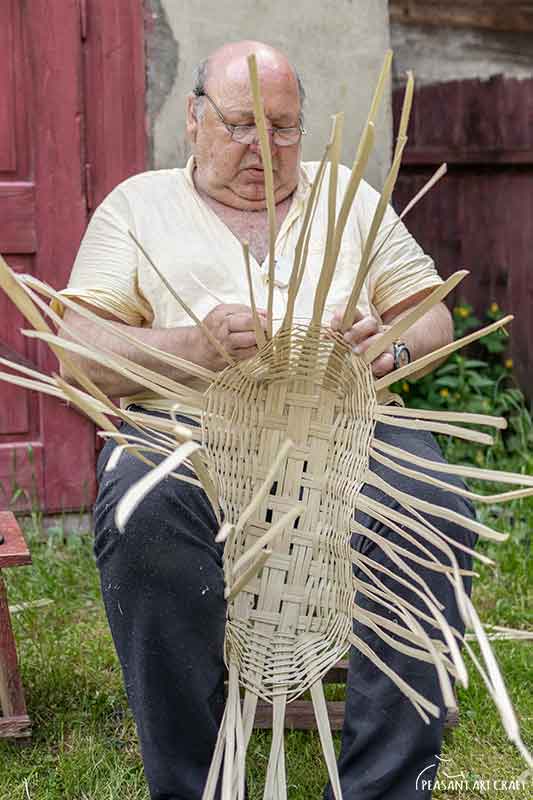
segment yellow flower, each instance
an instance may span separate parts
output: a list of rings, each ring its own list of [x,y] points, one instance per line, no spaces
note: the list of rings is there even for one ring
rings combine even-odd
[[[446,398],[449,396],[449,390],[446,388],[442,388],[439,393],[441,397]]]
[[[479,450],[478,449],[475,456],[475,460],[479,465],[483,465],[485,460],[485,457],[483,451]]]
[[[494,314],[498,313],[500,309],[497,303],[493,302],[490,307],[490,312]]]
[[[463,319],[468,317],[470,312],[468,308],[464,306],[458,306],[456,309],[458,315]]]
[[[407,393],[408,392],[410,391],[410,387],[408,382],[404,381],[402,384],[402,390]]]
[[[504,361],[505,368],[509,369],[509,370],[513,368],[513,359],[511,358],[509,358]]]

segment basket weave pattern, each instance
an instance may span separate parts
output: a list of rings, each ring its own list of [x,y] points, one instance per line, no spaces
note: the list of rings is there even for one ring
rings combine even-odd
[[[353,585],[350,552],[351,525],[362,480],[368,466],[368,453],[374,425],[375,394],[370,368],[322,329],[298,327],[277,335],[255,359],[223,371],[208,391],[202,425],[210,472],[215,476],[225,520],[235,528],[226,542],[224,560],[227,586],[239,578],[232,571],[235,564],[287,511],[302,503],[302,513],[285,527],[271,545],[274,550],[261,570],[229,604],[226,637],[226,659],[237,664],[242,685],[270,702],[277,693],[292,700],[307,690],[347,651],[352,624]],[[289,435],[294,444],[265,497],[250,520],[239,529],[239,520]]]

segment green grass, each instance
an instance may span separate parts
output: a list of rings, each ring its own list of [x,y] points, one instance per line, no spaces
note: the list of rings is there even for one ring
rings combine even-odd
[[[36,526],[29,535],[34,565],[5,571],[10,603],[49,598],[54,603],[42,608],[23,611],[13,617],[34,734],[30,745],[0,742],[0,800],[114,800],[125,797],[129,800],[148,800],[133,722],[127,707],[120,674],[99,595],[98,579],[91,554],[91,536],[76,536],[64,541],[58,532],[45,540]],[[531,500],[517,502],[491,522],[513,534],[504,545],[482,547],[499,562],[495,569],[483,567],[475,587],[475,601],[484,621],[519,627],[533,627],[530,532],[533,526],[533,504]],[[479,678],[473,673],[470,688],[460,691],[460,725],[445,744],[444,754],[455,772],[464,771],[472,785],[476,775],[488,780],[516,778],[524,768],[514,748],[508,743],[491,702]],[[327,777],[317,735],[294,731],[286,736],[289,796],[290,800],[319,800]],[[495,646],[528,745],[533,748],[533,649],[530,643],[502,642]],[[250,745],[249,774],[250,800],[261,799],[269,746],[269,733],[255,733]],[[525,798],[530,792],[435,791],[434,798]],[[494,509],[482,513],[491,516]]]

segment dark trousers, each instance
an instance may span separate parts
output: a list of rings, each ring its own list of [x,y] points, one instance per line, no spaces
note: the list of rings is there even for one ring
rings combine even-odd
[[[136,721],[144,765],[152,800],[200,800],[223,711],[223,648],[225,612],[221,546],[214,543],[217,525],[211,506],[202,490],[168,477],[139,506],[121,535],[114,523],[116,502],[148,468],[133,456],[123,454],[116,469],[105,473],[104,468],[115,445],[108,441],[99,458],[99,493],[95,508],[95,551],[108,619],[123,672],[129,703]],[[427,726],[399,690],[365,656],[351,649],[345,720],[339,764],[344,800],[424,800],[430,792],[416,789],[417,774],[435,762],[441,746],[444,714]],[[442,708],[442,702],[434,667],[393,650],[363,625],[356,623],[355,629],[395,671]],[[372,469],[388,482],[427,501],[452,508],[469,517],[473,516],[472,506],[460,496],[392,473],[374,462]],[[379,425],[375,434],[382,440],[429,459],[443,461],[436,442],[430,434]],[[442,575],[410,563],[427,582],[444,607],[448,622],[463,631],[450,582]],[[398,570],[372,541],[357,534],[352,545],[390,568]],[[475,537],[460,526],[429,518],[454,539],[472,546]],[[399,536],[365,514],[357,514],[360,523],[394,540]],[[381,580],[419,606],[416,596],[392,578],[382,573]],[[363,493],[391,506],[396,503],[367,485]],[[383,606],[373,608],[372,602],[358,593],[357,602],[383,615]],[[456,548],[460,567],[471,568],[471,559]],[[424,779],[432,779],[435,770],[426,770]],[[324,797],[333,798],[329,787]]]

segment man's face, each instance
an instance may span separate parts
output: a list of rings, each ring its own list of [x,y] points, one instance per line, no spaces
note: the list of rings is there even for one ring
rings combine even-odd
[[[240,209],[259,209],[265,207],[264,177],[259,142],[248,145],[235,142],[207,98],[198,101],[189,97],[187,131],[192,142],[196,165],[195,180],[198,189],[225,204]],[[254,125],[253,104],[246,62],[242,60],[227,66],[209,78],[206,89],[228,124]],[[300,103],[297,83],[293,74],[274,65],[260,67],[259,73],[267,127],[291,127],[300,125]],[[300,144],[280,147],[270,137],[273,171],[275,201],[279,202],[289,196],[297,186],[299,174]]]

